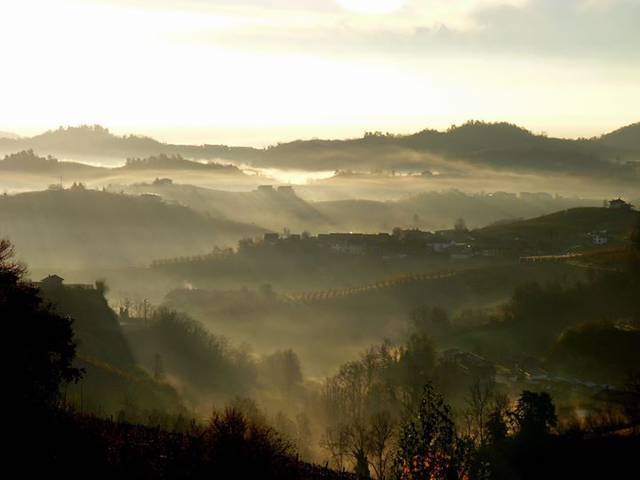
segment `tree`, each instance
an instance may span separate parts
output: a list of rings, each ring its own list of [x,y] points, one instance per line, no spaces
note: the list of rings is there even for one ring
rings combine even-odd
[[[470,443],[458,436],[455,426],[451,409],[431,384],[427,384],[424,388],[424,393],[419,408],[412,418],[407,422],[400,433],[399,448],[395,462],[395,470],[396,478],[403,480],[416,480],[420,479],[439,480],[462,479],[467,477],[470,465]]]
[[[477,378],[469,388],[469,392],[465,400],[467,407],[465,414],[470,437],[474,439],[477,444],[481,446],[485,444],[488,438],[488,425],[490,404],[493,397],[493,384],[489,382],[484,382]]]
[[[518,436],[526,438],[535,438],[547,435],[553,427],[557,426],[557,418],[554,405],[550,396],[547,392],[542,392],[538,393],[524,390],[519,398],[513,413],[513,417],[518,430]]]
[[[436,356],[435,349],[430,337],[423,333],[415,333],[410,336],[405,347],[401,351],[400,357],[398,363],[399,373],[398,377],[401,384],[401,389],[404,394],[404,405],[411,409],[414,408],[419,404],[422,394],[422,386],[430,382],[433,378],[436,362]]]
[[[413,327],[417,332],[437,336],[445,335],[449,331],[451,326],[448,314],[444,309],[437,307],[420,306],[412,311],[411,316],[411,322]]]
[[[389,473],[393,453],[390,447],[395,434],[396,426],[395,420],[389,411],[384,410],[374,414],[371,418],[370,423],[368,453],[371,459],[370,463],[378,480],[385,480]]]
[[[82,372],[72,365],[76,353],[71,319],[58,315],[47,305],[41,299],[37,288],[23,281],[25,268],[12,260],[14,252],[12,245],[6,240],[0,240],[0,313],[5,329],[5,352],[16,370],[16,380],[12,390],[16,393],[19,407],[32,410],[49,411],[57,406],[60,396],[60,387],[65,383],[78,380]]]
[[[265,375],[270,382],[279,389],[288,394],[297,385],[301,384],[303,377],[299,359],[296,353],[292,349],[282,351],[278,351],[266,357],[263,361],[262,368]]]
[[[327,380],[323,394],[323,402],[326,412],[327,424],[323,441],[323,445],[330,453],[337,468],[341,470],[351,465],[359,478],[369,478],[371,466],[378,475],[388,470],[390,445],[392,440],[397,419],[392,413],[398,411],[400,406],[396,398],[393,381],[398,356],[396,351],[390,348],[389,344],[385,343],[366,352],[359,360],[343,365],[337,375]]]
[[[455,223],[454,226],[454,230],[459,233],[465,232],[469,231],[468,230],[465,220],[462,218],[458,218]]]

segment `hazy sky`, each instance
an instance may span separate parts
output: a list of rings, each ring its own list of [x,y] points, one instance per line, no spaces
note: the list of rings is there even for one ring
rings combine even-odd
[[[358,136],[365,130],[414,131],[427,127],[443,127],[469,119],[508,120],[538,131],[567,136],[590,135],[640,120],[640,0],[3,0],[0,4],[0,130],[28,134],[65,124],[100,123],[115,131],[152,134],[168,141],[262,144],[299,137]]]

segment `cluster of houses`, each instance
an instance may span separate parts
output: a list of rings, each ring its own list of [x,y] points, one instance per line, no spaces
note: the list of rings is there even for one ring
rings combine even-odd
[[[609,244],[609,235],[607,230],[598,230],[587,233],[587,237],[591,240],[592,245],[597,246],[601,246]],[[612,210],[618,210],[629,211],[633,210],[634,206],[630,203],[625,201],[619,198],[608,201],[605,206]]]
[[[406,230],[395,228],[392,233],[328,233],[315,235],[290,233],[286,234],[272,233],[265,233],[262,242],[242,241],[239,246],[239,251],[255,246],[274,247],[311,246],[326,249],[338,254],[359,255],[374,254],[386,256],[411,255],[423,253],[447,253],[456,258],[466,258],[471,256],[473,252],[472,246],[468,241],[467,234],[458,234],[452,231],[432,232],[414,229]]]
[[[353,255],[363,255],[372,254],[384,256],[401,256],[423,254],[442,254],[454,259],[465,259],[475,256],[493,257],[503,253],[519,251],[516,244],[483,237],[474,238],[464,227],[433,232],[416,229],[407,229],[395,228],[392,233],[358,233],[348,232],[319,234],[315,237],[305,233],[301,234],[289,233],[284,234],[274,233],[266,233],[261,243],[247,240],[240,243],[239,251],[249,248],[260,247],[276,247],[311,246],[325,248],[335,253]],[[609,232],[605,230],[595,230],[584,234],[593,246],[604,246],[610,242]],[[619,198],[607,202],[607,208],[614,210],[633,210],[633,205]],[[279,187],[277,191],[270,185],[259,186],[257,191],[273,193],[287,193],[291,187]]]

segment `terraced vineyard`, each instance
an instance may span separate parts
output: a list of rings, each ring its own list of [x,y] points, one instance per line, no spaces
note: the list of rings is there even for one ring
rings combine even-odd
[[[461,271],[449,272],[423,274],[405,274],[368,284],[358,286],[339,289],[331,289],[309,292],[297,293],[286,295],[287,300],[296,303],[312,303],[321,301],[346,297],[370,292],[378,290],[383,290],[412,283],[451,278],[460,274]]]

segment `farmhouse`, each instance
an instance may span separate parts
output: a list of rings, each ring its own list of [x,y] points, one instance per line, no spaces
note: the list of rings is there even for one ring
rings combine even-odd
[[[623,210],[631,210],[633,206],[629,203],[625,201],[620,198],[609,201],[609,207],[610,209]]]

